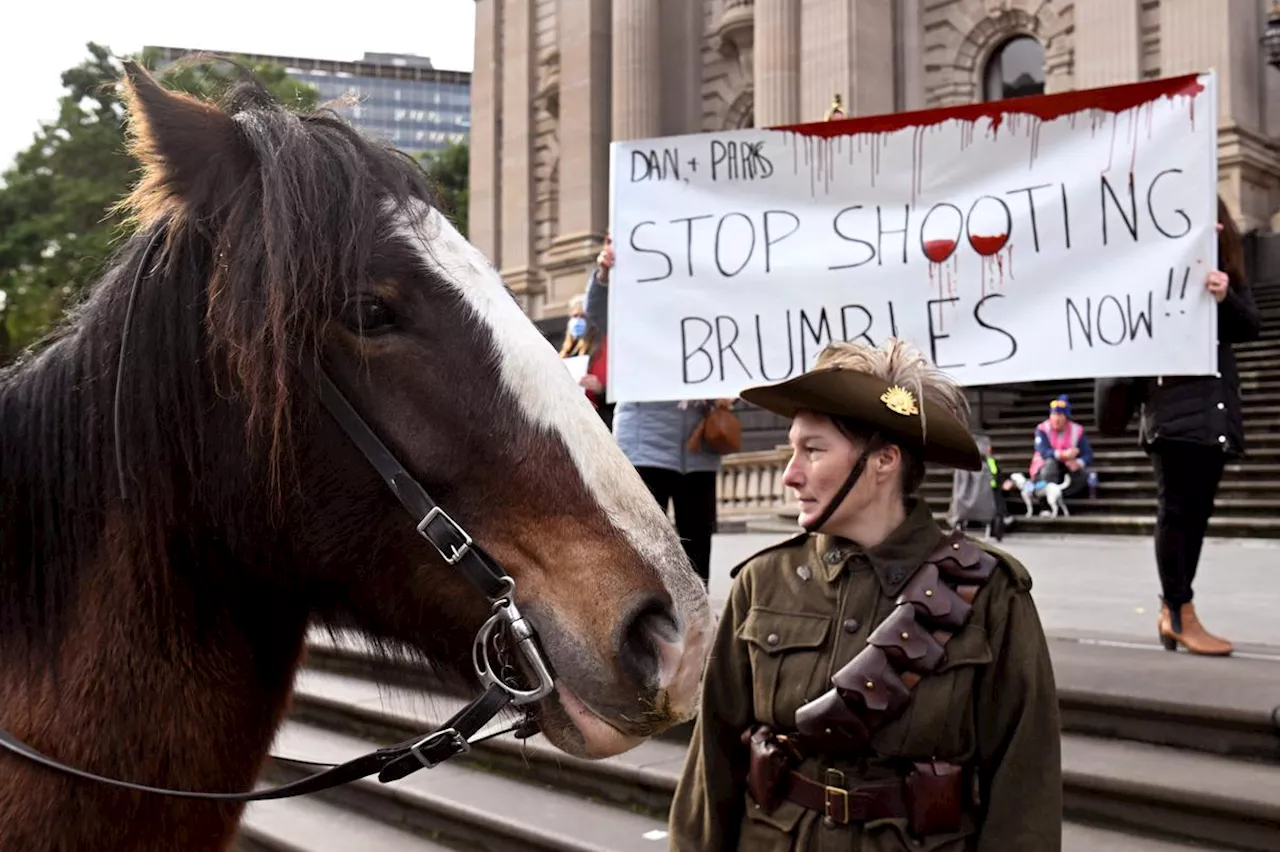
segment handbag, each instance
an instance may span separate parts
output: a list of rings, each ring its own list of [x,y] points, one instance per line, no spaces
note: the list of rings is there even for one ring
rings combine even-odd
[[[736,415],[729,410],[713,404],[690,436],[687,446],[688,450],[696,452],[705,444],[706,448],[715,454],[724,455],[740,452],[741,446],[741,424]]]

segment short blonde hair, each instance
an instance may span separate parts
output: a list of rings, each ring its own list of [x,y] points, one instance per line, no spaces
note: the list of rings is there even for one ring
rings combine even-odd
[[[892,336],[876,347],[850,342],[832,342],[819,354],[813,369],[836,367],[873,375],[887,383],[913,391],[919,400],[927,400],[962,423],[969,423],[970,406],[963,387],[938,368],[917,346]],[[899,446],[905,457],[901,482],[904,498],[917,491],[924,479],[925,469],[921,450]],[[927,423],[924,406],[920,404],[921,432],[927,441]],[[848,425],[859,427],[856,422]]]

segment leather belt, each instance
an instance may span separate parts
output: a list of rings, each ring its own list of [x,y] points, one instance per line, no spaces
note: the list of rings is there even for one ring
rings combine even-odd
[[[829,768],[824,775],[827,783],[820,783],[794,771],[790,772],[785,798],[806,808],[817,811],[837,824],[847,824],[889,818],[910,818],[905,781],[898,778],[879,782],[866,782],[848,789],[843,772]]]

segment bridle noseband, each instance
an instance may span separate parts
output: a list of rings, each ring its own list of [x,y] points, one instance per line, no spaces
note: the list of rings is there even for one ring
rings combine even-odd
[[[74,777],[120,788],[180,798],[240,802],[290,798],[339,786],[377,773],[379,782],[387,783],[468,752],[473,744],[509,732],[525,739],[539,730],[529,714],[518,724],[475,740],[477,732],[509,705],[527,706],[554,692],[554,675],[543,653],[534,628],[521,613],[515,603],[515,580],[441,507],[395,458],[319,365],[305,361],[298,366],[313,390],[350,439],[355,443],[416,522],[416,528],[448,564],[485,595],[491,606],[491,615],[476,634],[472,648],[472,664],[484,690],[456,714],[428,734],[374,751],[339,765],[319,764],[289,759],[291,763],[322,767],[322,771],[277,787],[245,793],[211,793],[154,787],[102,776],[63,764],[0,729],[0,748],[50,769]],[[147,244],[133,280],[123,329],[116,381],[116,460],[123,495],[125,482],[120,441],[120,377],[135,297],[167,225],[161,225]],[[514,640],[535,684],[527,690],[507,682],[489,659],[489,645],[504,629]]]

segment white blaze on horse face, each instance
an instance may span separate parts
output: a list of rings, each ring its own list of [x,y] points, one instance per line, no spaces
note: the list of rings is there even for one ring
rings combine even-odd
[[[531,423],[560,435],[587,488],[612,523],[646,561],[657,566],[679,617],[702,620],[708,610],[701,582],[683,568],[684,554],[669,522],[579,387],[573,381],[558,355],[517,304],[492,265],[437,210],[415,201],[407,214],[396,214],[396,233],[408,241],[424,265],[457,290],[481,321],[489,327],[498,356],[501,379]],[[685,624],[685,629],[703,630],[704,624]]]

